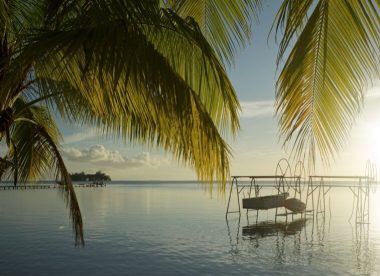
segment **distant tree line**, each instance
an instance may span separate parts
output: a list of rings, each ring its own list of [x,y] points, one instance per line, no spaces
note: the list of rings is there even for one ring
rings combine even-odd
[[[72,181],[111,181],[111,180],[110,176],[109,176],[104,173],[100,171],[98,171],[94,174],[88,174],[83,172],[70,174]]]

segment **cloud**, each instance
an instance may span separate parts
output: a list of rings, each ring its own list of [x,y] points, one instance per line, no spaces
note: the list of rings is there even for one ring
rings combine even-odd
[[[93,129],[88,129],[88,130],[83,132],[77,133],[70,135],[64,136],[64,140],[63,138],[64,144],[69,144],[79,142],[86,140],[90,138],[96,137],[96,131]]]
[[[151,156],[150,153],[146,152],[133,156],[129,157],[122,156],[120,152],[116,150],[110,150],[103,146],[98,144],[99,145],[94,145],[87,149],[69,148],[64,149],[63,152],[64,155],[68,160],[76,162],[83,162],[95,164],[104,166],[126,168],[134,168],[148,166],[158,166],[164,161],[156,157]]]
[[[250,102],[246,101],[243,101],[240,103],[242,108],[241,118],[247,118],[268,117],[273,117],[274,115],[274,103],[271,99],[266,101],[254,101]]]
[[[160,160],[156,157],[152,157],[148,152],[144,152],[142,153],[126,159],[125,162],[128,167],[133,167],[152,166],[158,166],[161,164],[162,160]]]
[[[243,118],[254,118],[273,117],[275,114],[274,100],[265,100],[263,101],[242,101],[240,102],[242,110],[240,117]],[[365,95],[365,100],[370,103],[372,101],[380,99],[380,81],[379,81],[370,89],[369,89]]]

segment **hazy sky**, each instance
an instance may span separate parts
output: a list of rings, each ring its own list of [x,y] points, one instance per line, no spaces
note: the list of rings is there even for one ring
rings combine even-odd
[[[274,174],[278,159],[289,156],[282,148],[278,136],[277,122],[274,113],[273,103],[275,91],[275,84],[278,74],[275,63],[277,48],[272,35],[268,40],[268,34],[279,2],[273,1],[263,8],[259,23],[253,26],[253,36],[249,46],[239,52],[233,67],[228,69],[229,75],[236,90],[242,106],[241,121],[241,129],[235,140],[230,143],[233,154],[231,173],[248,175],[259,174]],[[143,145],[136,145],[126,144],[117,140],[101,138],[97,135],[95,130],[88,127],[69,125],[59,122],[64,136],[64,155],[70,171],[75,172],[81,171],[92,172],[101,170],[111,175],[113,180],[122,179],[196,179],[195,175],[191,169],[185,168],[172,159],[170,154],[165,154],[162,150],[149,148]],[[353,128],[350,139],[345,148],[329,169],[318,167],[317,172],[335,174],[363,174],[365,162],[368,158],[380,160],[380,146],[376,146],[380,139],[380,82],[376,82],[375,87],[368,91],[368,95],[364,109]]]

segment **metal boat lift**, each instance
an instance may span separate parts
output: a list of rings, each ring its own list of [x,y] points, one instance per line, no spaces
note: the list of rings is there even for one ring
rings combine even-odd
[[[228,203],[226,213],[226,218],[231,213],[237,213],[241,214],[240,195],[246,189],[248,189],[248,198],[252,197],[252,190],[254,193],[254,197],[257,198],[260,196],[260,190],[264,187],[274,187],[277,191],[277,195],[285,193],[294,192],[293,197],[301,200],[302,191],[301,186],[302,179],[305,175],[305,170],[302,162],[300,161],[296,164],[295,173],[293,176],[289,162],[285,159],[281,159],[277,165],[275,175],[248,175],[232,176]],[[230,210],[231,198],[235,186],[238,205],[238,210],[232,211]],[[277,216],[286,216],[296,214],[296,212],[289,212],[285,207],[285,212],[280,214],[278,212],[278,207],[276,207],[275,220],[277,219]],[[268,181],[272,181],[268,183],[259,183],[259,181]],[[259,210],[256,210],[256,221],[258,217]],[[247,209],[247,215],[249,210]],[[304,212],[298,212],[302,214]]]
[[[365,175],[353,176],[331,175],[312,175],[308,176],[307,189],[305,196],[306,208],[303,212],[289,212],[286,208],[284,213],[278,213],[278,207],[276,207],[275,216],[275,222],[278,216],[285,216],[287,221],[287,215],[302,214],[325,215],[326,207],[326,196],[332,187],[348,187],[352,192],[354,197],[350,221],[354,214],[356,223],[369,223],[369,214],[370,190],[375,188],[375,184],[377,180],[376,166],[367,160],[365,171]],[[252,196],[256,198],[260,197],[260,190],[264,187],[271,187],[277,189],[277,195],[294,191],[293,197],[301,200],[303,190],[305,186],[306,173],[302,162],[300,161],[295,165],[294,176],[292,174],[289,162],[285,159],[281,159],[277,165],[275,175],[248,175],[232,176],[229,196],[226,213],[226,217],[231,213],[237,213],[241,214],[241,207],[240,203],[241,197],[241,193],[248,189],[248,199]],[[238,206],[238,210],[232,211],[230,209],[232,193],[235,186]],[[341,180],[345,183],[336,182],[332,185],[326,182],[326,180]],[[256,221],[257,221],[259,210],[256,210]],[[311,210],[307,207],[311,204]],[[249,210],[247,208],[247,216]]]

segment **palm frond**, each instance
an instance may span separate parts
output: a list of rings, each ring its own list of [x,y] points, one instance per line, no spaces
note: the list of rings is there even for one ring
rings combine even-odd
[[[145,27],[147,37],[157,50],[170,64],[173,69],[198,95],[202,103],[218,128],[223,135],[231,132],[235,134],[239,127],[238,114],[240,107],[236,94],[232,85],[228,78],[226,73],[210,45],[204,38],[198,26],[198,24],[191,20],[185,21],[169,10],[163,10],[161,19],[166,25],[175,27],[175,30],[167,28]]]
[[[5,33],[5,32],[8,28],[10,23],[9,12],[8,14],[9,8],[6,0],[0,0],[0,41],[2,41],[4,37]]]
[[[41,107],[34,106],[23,110],[15,121],[12,133],[12,142],[13,140],[17,151],[11,151],[11,155],[17,155],[18,164],[17,170],[20,181],[25,182],[29,180],[35,180],[50,174],[52,167],[56,172],[56,177],[63,186],[63,192],[64,198],[69,208],[75,237],[76,243],[84,244],[83,230],[83,226],[81,214],[79,206],[69,173],[66,168],[58,147],[60,134],[52,118],[46,110]],[[25,101],[19,100],[15,103],[16,111],[25,105]]]
[[[70,215],[72,222],[73,230],[75,234],[75,238],[76,244],[84,245],[83,222],[79,205],[69,172],[68,172],[64,162],[57,145],[48,132],[45,127],[39,126],[38,130],[40,134],[46,141],[54,155],[55,159],[54,158],[56,169],[56,179],[60,179],[60,184],[63,185],[63,195],[67,205],[70,211]]]
[[[234,55],[238,48],[243,47],[250,38],[252,20],[258,17],[261,7],[261,0],[240,0],[230,1],[208,0],[175,0],[169,2],[169,6],[180,16],[184,18],[188,17],[192,17],[199,25],[203,33],[211,45],[216,51],[220,59],[225,62],[232,63]]]
[[[107,134],[111,132],[119,134],[129,141],[147,142],[161,146],[170,151],[179,159],[194,166],[200,178],[225,180],[228,174],[228,161],[229,151],[218,130],[231,128],[235,131],[238,125],[237,114],[238,104],[235,93],[222,67],[210,47],[194,24],[187,23],[169,12],[158,12],[153,19],[139,16],[140,20],[137,24],[129,22],[129,18],[111,17],[100,23],[96,21],[101,11],[96,9],[90,13],[86,23],[76,24],[64,31],[50,31],[34,38],[32,55],[37,55],[35,69],[36,75],[40,80],[39,93],[49,93],[59,82],[73,88],[66,91],[64,97],[77,104],[63,103],[59,97],[53,97],[59,109],[68,111],[79,120],[94,122],[98,125],[106,124],[103,129]],[[201,65],[211,73],[197,71],[193,63]],[[43,52],[49,52],[48,57]],[[76,94],[70,95],[74,90]],[[84,102],[88,107],[83,107]]]
[[[342,148],[355,118],[361,108],[365,90],[371,82],[374,77],[379,75],[379,51],[380,23],[378,15],[379,5],[375,6],[374,1],[334,1],[320,0],[315,7],[290,53],[277,82],[276,102],[281,134],[286,143],[292,142],[295,156],[307,157],[312,165],[315,161],[316,152],[320,154],[323,162],[327,164],[330,157],[334,157],[337,151]],[[303,24],[303,20],[299,19],[285,24],[294,26],[288,28],[284,36],[283,45],[288,45],[288,38],[292,36],[292,32],[297,29]],[[297,16],[287,15],[287,20]]]
[[[107,135],[121,136],[124,140],[134,142],[141,142],[162,147],[172,152],[177,159],[187,162],[194,166],[200,178],[209,180],[216,179],[225,181],[228,174],[228,159],[229,151],[227,146],[219,134],[212,120],[200,101],[198,95],[178,76],[172,70],[161,56],[153,53],[149,58],[150,62],[139,70],[142,74],[131,74],[126,81],[124,74],[120,77],[120,83],[114,88],[112,77],[106,78],[100,83],[97,78],[82,80],[82,88],[74,85],[78,82],[74,82],[70,91],[66,82],[57,83],[51,80],[46,80],[40,84],[48,89],[57,86],[66,85],[64,103],[55,97],[56,102],[63,112],[77,120],[94,124],[100,128]],[[159,65],[160,71],[149,70]],[[130,66],[141,65],[129,63]],[[87,92],[91,86],[91,93]],[[70,73],[71,79],[75,76]],[[70,95],[69,91],[76,93]],[[158,83],[154,87],[152,83]],[[139,61],[136,56],[135,62]]]
[[[3,176],[10,172],[13,165],[13,164],[6,156],[3,158],[0,157],[0,182],[3,178]]]
[[[300,33],[304,27],[304,25],[307,21],[308,12],[312,3],[315,1],[311,0],[284,0],[277,14],[272,26],[271,31],[275,29],[276,35],[276,41],[279,34],[283,32],[283,35],[279,46],[279,50],[277,58],[277,66],[282,61],[285,52],[293,38],[300,34]]]

